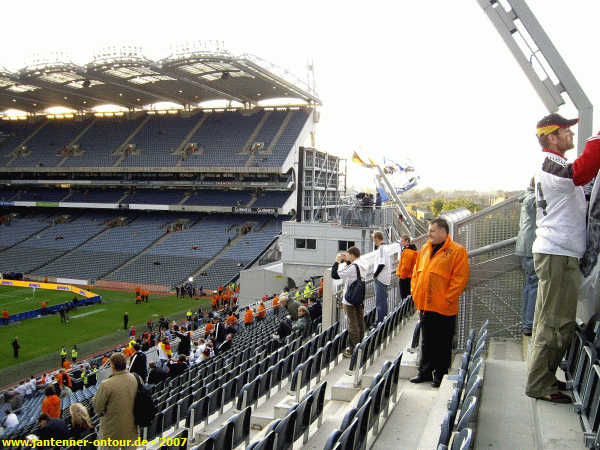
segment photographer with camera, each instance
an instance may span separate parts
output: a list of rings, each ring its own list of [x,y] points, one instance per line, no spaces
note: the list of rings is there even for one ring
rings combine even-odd
[[[343,308],[347,318],[350,346],[344,350],[344,357],[350,358],[354,347],[361,342],[365,332],[364,311],[364,274],[368,273],[360,260],[360,250],[353,246],[345,252],[338,255],[335,262],[332,267],[332,279],[343,279],[345,283],[344,294],[344,298],[342,302]]]

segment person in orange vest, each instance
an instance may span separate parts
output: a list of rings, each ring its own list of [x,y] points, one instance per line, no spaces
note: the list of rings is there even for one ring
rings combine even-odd
[[[236,285],[235,289],[235,293],[239,293],[240,292],[240,288],[239,284],[237,285]]]
[[[70,370],[72,367],[71,362],[69,360],[65,360],[62,364],[63,369],[68,370]]]
[[[44,299],[41,304],[42,315],[46,315],[47,311],[46,312],[47,304],[47,303]]]
[[[281,307],[280,302],[279,304],[279,299],[278,295],[275,295],[273,299],[272,304],[273,309],[276,314],[278,313]]]
[[[2,320],[4,325],[8,325],[9,321],[9,314],[7,310],[8,309],[3,309],[2,312]]]
[[[323,296],[323,294],[324,278],[321,278],[320,285],[319,283],[318,296],[321,297]]]
[[[210,322],[208,322],[205,327],[205,337],[206,337],[212,334],[214,331],[215,326]]]
[[[217,308],[218,300],[218,296],[217,294],[213,294],[212,299],[211,301],[213,310],[216,310]]]
[[[432,387],[439,387],[443,376],[447,374],[451,363],[452,342],[459,305],[459,298],[468,283],[469,275],[469,263],[466,249],[452,240],[449,234],[449,225],[444,218],[436,218],[429,223],[429,239],[418,254],[413,271],[411,287],[413,300],[420,313],[422,344],[422,355],[417,376],[409,380],[413,383],[432,381]]]
[[[254,319],[254,315],[252,310],[248,307],[247,306],[246,311],[244,317],[244,323],[246,327],[252,325]]]
[[[259,305],[256,316],[257,321],[258,320],[264,320],[266,317],[266,309],[264,305],[265,304],[261,302]]]
[[[238,320],[236,316],[232,313],[226,318],[226,323],[227,327],[233,328],[233,327],[237,326],[238,322]]]
[[[136,298],[136,304],[140,304],[142,303],[142,299],[141,295],[137,295]]]
[[[141,288],[140,286],[136,286],[135,291],[136,295],[136,299],[139,296],[141,296]]]
[[[413,270],[417,257],[417,250],[415,245],[410,243],[410,237],[407,235],[402,235],[400,240],[401,248],[401,253],[399,262],[396,270],[396,274],[399,278],[399,283],[400,295],[402,299],[406,298],[410,293],[411,289],[411,279]]]
[[[59,386],[62,391],[63,385],[67,385],[70,389],[72,386],[72,381],[69,375],[65,370],[66,369],[61,369],[57,375],[56,374],[56,379]]]

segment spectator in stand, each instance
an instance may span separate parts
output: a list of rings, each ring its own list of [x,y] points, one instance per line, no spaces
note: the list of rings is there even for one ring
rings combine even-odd
[[[63,369],[68,370],[70,370],[72,367],[72,365],[70,361],[69,360],[65,360],[62,365]]]
[[[2,310],[2,320],[4,325],[8,325],[9,321],[9,314],[6,308]]]
[[[70,390],[72,387],[72,381],[69,375],[65,370],[66,369],[61,369],[57,375],[56,377],[57,383],[62,392],[62,390],[64,386],[68,387]]]
[[[188,366],[187,360],[185,355],[181,354],[177,360],[173,359],[167,363],[167,367],[168,371],[168,375],[170,378],[174,378],[184,373]]]
[[[64,440],[68,439],[69,435],[68,429],[66,423],[61,419],[51,417],[43,412],[38,419],[39,430],[37,431],[37,435],[40,440],[48,440],[52,439],[59,440]]]
[[[289,298],[287,294],[280,297],[281,305],[286,309],[288,314],[292,317],[292,320],[297,320],[298,316],[298,309],[300,305],[298,301]]]
[[[238,318],[231,312],[231,314],[226,318],[226,322],[227,328],[228,330],[234,329],[235,330],[237,326],[238,322]],[[230,331],[228,331],[229,334]]]
[[[18,355],[20,347],[19,341],[18,340],[18,336],[15,336],[14,340],[12,341],[13,355],[15,359],[18,359]]]
[[[520,257],[525,276],[522,294],[522,324],[523,334],[527,336],[532,336],[533,323],[538,286],[538,278],[535,272],[532,249],[536,231],[536,210],[535,187],[535,180],[533,177],[530,184],[521,200],[520,222],[519,231],[516,244],[515,255]]]
[[[232,334],[228,334],[225,339],[225,341],[218,346],[215,352],[216,354],[220,354],[225,352],[231,349],[233,344],[232,342],[233,340],[234,335]]]
[[[126,359],[122,353],[116,352],[110,358],[112,374],[109,378],[101,382],[98,390],[92,400],[94,411],[101,416],[98,432],[98,439],[128,440],[135,441],[138,437],[137,429],[134,419],[134,405],[138,384],[136,378],[126,370]]]
[[[577,302],[582,276],[580,269],[580,260],[586,251],[587,205],[583,186],[592,181],[600,168],[600,136],[593,136],[588,139],[582,154],[571,164],[565,158],[565,153],[574,147],[572,127],[579,119],[568,120],[557,114],[552,114],[543,118],[537,125],[537,135],[545,157],[535,176],[537,205],[536,238],[532,247],[535,270],[539,280],[526,386],[526,396],[556,403],[571,403],[571,398],[562,392],[566,386],[555,377],[561,360],[572,340],[576,327]]]
[[[392,265],[391,256],[387,245],[384,244],[384,234],[380,231],[376,231],[372,234],[372,238],[376,253],[373,276],[375,287],[377,315],[377,323],[382,323],[388,311],[388,288],[391,282],[392,270]]]
[[[205,330],[205,337],[207,337],[211,336],[214,331],[215,327],[213,323],[209,321],[209,322],[206,323]]]
[[[396,274],[399,278],[400,297],[403,299],[410,295],[411,291],[411,282],[412,274],[417,256],[417,250],[415,245],[410,242],[410,237],[407,235],[402,235],[400,240],[401,250],[400,259],[396,270]]]
[[[129,317],[127,312],[125,312],[123,318],[123,322],[124,324],[123,329],[126,330],[127,330],[128,327]]]
[[[249,327],[253,324],[254,316],[253,311],[248,307],[246,307],[246,311],[244,317],[244,321],[245,327]]]
[[[148,377],[147,383],[154,385],[160,383],[168,378],[168,372],[164,369],[160,367],[156,366],[155,362],[151,361],[149,364],[150,370]]]
[[[281,307],[280,302],[279,296],[277,295],[275,295],[272,302],[272,305],[274,313],[277,314],[279,313]]]
[[[132,346],[135,352],[130,359],[129,371],[133,373],[137,373],[141,378],[143,383],[145,383],[148,374],[147,369],[147,360],[146,355],[142,352],[139,344],[136,343]]]
[[[6,430],[17,427],[19,424],[19,420],[17,416],[10,406],[7,406],[5,410],[5,417],[1,424],[0,425],[1,426]]]
[[[213,320],[215,327],[214,333],[213,334],[213,338],[217,346],[224,341],[226,337],[225,324],[222,323],[218,317],[214,317]]]
[[[459,298],[469,279],[469,266],[467,253],[465,248],[454,242],[449,235],[449,226],[445,219],[437,218],[429,224],[429,239],[418,254],[413,273],[412,292],[413,300],[421,315],[422,355],[417,376],[409,380],[413,383],[431,381],[433,387],[439,387],[443,376],[447,374],[451,363],[452,343],[459,303]]]
[[[266,316],[266,310],[265,306],[263,302],[262,301],[259,305],[256,316],[257,321],[260,321],[265,320]]]
[[[172,353],[168,338],[164,337],[162,340],[157,346],[159,357],[160,364],[164,367],[164,366],[170,358],[172,354]]]
[[[72,403],[69,408],[71,425],[70,438],[76,440],[81,440],[95,430],[90,419],[89,414],[85,406],[80,403]]]
[[[60,398],[56,395],[56,391],[52,385],[47,385],[44,391],[45,397],[42,403],[41,407],[41,411],[49,417],[56,418],[60,417],[61,413],[61,402]]]
[[[290,315],[286,315],[280,322],[276,333],[272,336],[279,346],[283,345],[285,338],[291,334],[293,327],[293,322]]]
[[[312,321],[317,321],[321,320],[322,314],[322,307],[319,301],[313,298],[311,298],[308,303],[308,308],[310,315],[311,322]]]
[[[293,328],[294,330],[298,330],[304,335],[306,335],[310,332],[311,326],[310,314],[308,310],[305,306],[300,306],[298,309],[298,320],[294,323]]]
[[[191,331],[187,331],[186,327],[181,326],[180,332],[175,332],[175,335],[180,338],[180,342],[178,346],[178,353],[187,356],[189,356],[191,348]]]
[[[357,279],[360,271],[360,276],[364,281],[364,275],[367,271],[360,260],[360,250],[354,246],[349,248],[346,252],[337,255],[336,261],[332,267],[332,279],[343,279],[345,284],[344,292],[347,292],[349,286]],[[349,346],[344,351],[343,356],[348,358],[351,357],[354,347],[362,341],[365,332],[364,311],[364,303],[359,306],[355,306],[351,304],[344,298],[342,304],[347,319],[349,335]],[[340,268],[339,264],[346,264]]]

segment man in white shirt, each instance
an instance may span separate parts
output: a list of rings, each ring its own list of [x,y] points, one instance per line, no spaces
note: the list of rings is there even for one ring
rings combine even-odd
[[[578,294],[581,277],[579,262],[586,248],[586,211],[587,207],[583,186],[590,182],[600,169],[600,135],[589,138],[583,152],[572,164],[563,155],[573,147],[573,133],[569,128],[577,123],[578,119],[568,120],[557,114],[552,114],[543,118],[537,125],[537,135],[545,157],[535,176],[536,212],[536,237],[532,247],[535,270],[539,280],[533,325],[533,331],[526,387],[526,396],[556,403],[571,403],[571,398],[561,391],[566,389],[565,383],[556,379],[556,370],[574,334]]]
[[[375,284],[376,303],[377,313],[377,323],[383,322],[388,310],[388,287],[391,283],[392,269],[392,265],[390,256],[387,250],[387,245],[384,245],[384,234],[380,231],[376,231],[372,234],[372,238],[376,252],[376,256],[373,271],[373,277]]]
[[[347,293],[350,285],[359,278],[364,279],[364,274],[368,271],[361,265],[360,256],[360,250],[355,247],[350,247],[346,252],[338,255],[335,262],[332,267],[332,278],[337,280],[340,279],[344,280],[345,286],[344,292]],[[344,297],[342,304],[347,320],[347,324],[349,335],[349,342],[350,346],[344,350],[343,356],[348,358],[351,357],[354,347],[362,341],[365,333],[364,310],[364,301],[359,305],[353,305],[347,301],[344,293]]]
[[[19,422],[19,420],[16,414],[12,411],[10,407],[6,407],[6,415],[4,420],[2,424],[6,430],[18,426]]]

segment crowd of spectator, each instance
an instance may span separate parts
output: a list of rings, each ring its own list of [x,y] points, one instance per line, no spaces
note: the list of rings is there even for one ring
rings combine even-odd
[[[98,366],[85,361],[78,362],[77,346],[73,346],[69,360],[68,349],[63,346],[59,351],[61,370],[44,374],[40,377],[26,379],[4,393],[4,418],[0,424],[3,429],[18,427],[20,409],[26,400],[40,392],[44,395],[35,435],[30,439],[79,439],[96,430],[98,439],[137,439],[137,432],[132,416],[125,411],[132,411],[137,385],[136,376],[147,385],[155,385],[184,373],[189,367],[228,351],[234,347],[234,336],[242,326],[253,327],[256,323],[266,319],[267,311],[267,302],[271,302],[273,313],[278,317],[279,325],[273,338],[276,343],[282,343],[293,330],[299,330],[304,334],[310,333],[313,322],[320,321],[322,308],[318,297],[322,292],[322,286],[295,298],[286,288],[279,294],[264,297],[258,304],[240,309],[237,302],[239,285],[219,286],[210,311],[203,311],[201,307],[196,311],[188,310],[185,321],[180,323],[161,317],[155,325],[153,319],[148,320],[146,329],[139,334],[133,326],[128,329],[128,314],[124,315],[124,327],[127,331],[129,340],[127,344],[104,354]],[[61,408],[61,400],[69,397],[73,391],[73,370],[81,379],[84,387],[96,384],[96,375],[88,382],[100,369],[108,370],[109,365],[112,375],[99,384],[92,402],[95,414],[101,416],[97,430],[93,427],[87,407],[81,403],[71,403],[66,414]],[[158,358],[149,361],[146,352],[156,348]],[[144,298],[145,291],[141,290],[135,294]]]

